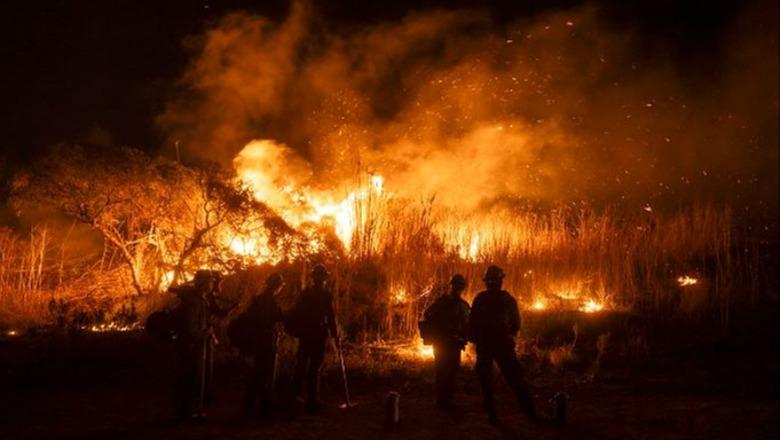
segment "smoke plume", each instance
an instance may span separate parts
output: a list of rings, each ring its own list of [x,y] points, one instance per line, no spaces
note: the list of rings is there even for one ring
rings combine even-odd
[[[389,191],[416,199],[435,195],[439,203],[470,209],[519,201],[550,203],[576,201],[671,205],[694,200],[733,201],[776,212],[778,183],[778,95],[777,22],[758,8],[749,8],[731,25],[718,49],[718,72],[698,81],[664,55],[665,48],[639,49],[635,33],[606,25],[595,6],[547,13],[509,25],[498,25],[480,11],[433,11],[409,14],[404,20],[341,30],[323,22],[304,4],[295,3],[282,23],[246,13],[229,14],[192,43],[196,55],[181,81],[187,90],[170,103],[158,120],[186,155],[230,165],[248,142],[257,139],[271,149],[259,156],[282,181],[328,191],[352,182],[362,171],[383,174]],[[253,160],[247,152],[238,161]]]

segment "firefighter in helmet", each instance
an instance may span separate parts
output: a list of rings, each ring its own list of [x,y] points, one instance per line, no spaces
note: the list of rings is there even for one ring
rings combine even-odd
[[[450,281],[450,290],[435,301],[424,313],[424,318],[431,330],[434,352],[436,401],[437,407],[445,411],[457,410],[452,399],[458,372],[460,368],[461,351],[465,348],[468,336],[469,304],[460,297],[467,285],[466,278],[459,274],[455,274]]]
[[[469,324],[469,338],[476,346],[476,371],[479,377],[483,395],[484,405],[491,423],[498,423],[492,385],[493,363],[496,363],[513,391],[521,409],[534,422],[538,421],[530,389],[524,378],[523,371],[515,353],[515,337],[521,326],[521,321],[518,306],[514,297],[501,288],[505,273],[500,267],[493,265],[488,267],[483,278],[486,289],[478,294],[473,301]]]
[[[306,384],[306,409],[310,412],[315,412],[321,407],[318,397],[319,375],[325,352],[326,343],[328,336],[333,337],[337,345],[340,345],[333,304],[333,296],[327,285],[327,281],[330,275],[325,266],[317,263],[311,270],[311,284],[303,289],[296,304],[287,316],[286,325],[288,332],[298,339],[298,344],[295,367],[292,384],[295,397],[299,394],[305,381]]]
[[[264,417],[270,417],[273,409],[273,391],[275,378],[276,362],[279,334],[278,325],[283,321],[283,315],[275,297],[284,287],[283,277],[278,273],[273,273],[266,279],[264,288],[255,296],[246,312],[240,318],[244,323],[241,330],[247,340],[244,351],[251,359],[251,366],[247,373],[246,389],[243,402],[244,409],[249,412],[259,403],[259,416]]]
[[[210,271],[200,270],[195,274],[193,281],[184,285],[172,287],[168,290],[179,297],[180,303],[172,312],[173,327],[176,339],[176,347],[178,370],[178,379],[177,394],[179,417],[184,418],[189,418],[197,420],[205,420],[204,402],[206,390],[207,360],[207,349],[208,339],[211,335],[209,330],[210,326],[209,321],[210,313],[207,295],[215,286]]]

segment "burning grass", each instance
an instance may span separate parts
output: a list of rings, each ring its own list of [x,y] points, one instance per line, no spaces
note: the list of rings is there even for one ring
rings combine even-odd
[[[14,195],[18,206],[28,206],[42,194],[69,198],[62,210],[76,222],[92,219],[84,226],[102,235],[103,249],[92,256],[68,252],[74,238],[37,225],[26,238],[11,230],[0,231],[0,300],[3,304],[1,322],[14,326],[69,319],[84,328],[125,328],[113,318],[132,300],[140,316],[167,301],[158,291],[203,267],[229,273],[225,294],[238,298],[253,294],[263,276],[273,269],[285,271],[292,296],[304,281],[311,261],[322,261],[330,267],[341,323],[351,340],[413,338],[421,311],[444,290],[452,273],[461,273],[471,282],[464,296],[470,300],[481,288],[480,278],[487,264],[498,264],[507,271],[506,288],[518,298],[521,308],[534,312],[569,310],[595,314],[605,311],[625,310],[697,313],[714,312],[725,322],[733,302],[755,300],[751,292],[732,293],[739,283],[755,287],[758,264],[751,252],[736,254],[733,250],[738,240],[729,210],[704,204],[670,213],[644,209],[595,209],[583,204],[547,207],[526,204],[498,205],[467,213],[431,200],[411,200],[394,193],[378,173],[361,173],[354,187],[329,190],[308,188],[289,168],[263,169],[272,150],[273,143],[253,142],[236,159],[236,175],[205,175],[159,159],[133,157],[141,170],[146,159],[166,173],[149,177],[162,190],[170,183],[171,171],[199,196],[171,208],[170,194],[135,208],[154,208],[158,214],[105,205],[113,194],[141,194],[127,185],[147,185],[148,179],[106,181],[76,195],[61,193],[68,185],[55,185],[47,193],[23,178],[16,188],[29,188]],[[73,166],[54,160],[57,179],[67,179]],[[45,307],[54,299],[65,308],[59,314]],[[79,211],[88,201],[95,210],[87,216]],[[122,223],[133,224],[132,235],[126,229],[116,226]],[[81,188],[83,176],[69,186]],[[245,276],[258,267],[257,277]]]

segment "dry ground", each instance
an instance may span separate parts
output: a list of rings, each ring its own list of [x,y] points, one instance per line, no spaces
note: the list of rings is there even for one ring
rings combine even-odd
[[[137,333],[117,335],[87,335],[76,339],[51,336],[0,341],[3,392],[0,401],[0,439],[52,438],[143,439],[215,438],[224,439],[263,438],[288,439],[452,439],[557,438],[639,439],[728,438],[778,438],[780,415],[778,404],[776,363],[760,366],[751,361],[741,365],[720,367],[743,378],[726,387],[719,374],[694,368],[666,367],[628,374],[608,374],[592,383],[579,383],[567,378],[566,389],[571,396],[569,424],[562,428],[532,425],[515,411],[502,380],[496,381],[504,424],[498,428],[488,424],[481,409],[478,385],[472,372],[464,369],[459,399],[463,412],[458,415],[442,414],[433,409],[431,370],[425,364],[379,376],[352,370],[354,399],[360,405],[347,411],[338,409],[340,380],[331,370],[323,382],[323,395],[328,405],[322,414],[313,416],[284,411],[274,422],[242,421],[238,404],[241,394],[240,368],[234,363],[223,363],[219,371],[219,399],[210,407],[207,425],[172,423],[170,385],[172,359],[166,347],[152,343]],[[391,389],[401,393],[401,426],[388,430],[383,423],[383,398]],[[546,399],[564,386],[561,377],[551,373],[534,376],[539,402],[547,412]],[[753,371],[757,377],[743,377]]]

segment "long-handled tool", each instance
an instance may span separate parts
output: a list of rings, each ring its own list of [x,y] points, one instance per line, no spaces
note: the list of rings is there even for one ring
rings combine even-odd
[[[205,396],[207,381],[207,365],[208,361],[207,350],[208,339],[204,339],[201,349],[200,370],[198,402],[197,415],[197,419],[205,420],[205,414],[204,410],[205,406]]]
[[[346,369],[345,362],[342,350],[341,345],[334,340],[333,342],[337,353],[339,358],[344,388],[344,403],[340,407],[343,409],[348,409],[356,406],[356,404],[351,401],[348,385]]]

